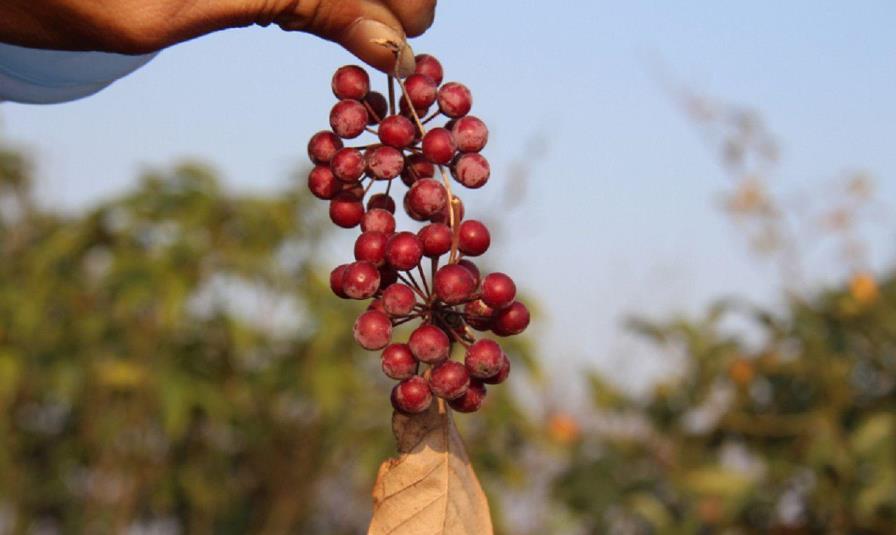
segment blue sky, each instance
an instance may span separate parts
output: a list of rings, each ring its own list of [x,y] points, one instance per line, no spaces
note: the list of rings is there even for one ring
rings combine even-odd
[[[469,213],[493,220],[503,179],[535,139],[547,142],[547,153],[532,160],[523,204],[501,218],[503,230],[489,257],[489,266],[515,275],[522,287],[540,300],[545,317],[538,330],[544,354],[574,368],[588,361],[634,385],[648,368],[657,374],[656,356],[620,334],[619,319],[631,311],[659,315],[679,310],[693,311],[712,298],[733,293],[768,302],[780,284],[774,270],[748,253],[744,239],[719,211],[718,196],[729,184],[715,157],[657,79],[657,64],[675,81],[703,94],[759,110],[782,146],[780,182],[808,190],[846,171],[866,168],[877,179],[882,196],[895,199],[896,79],[896,3],[762,2],[739,5],[706,1],[657,5],[652,2],[444,2],[439,6],[434,28],[413,43],[416,51],[433,53],[443,61],[447,78],[468,83],[475,96],[474,112],[488,122],[492,133],[485,153],[492,162],[493,180],[486,189],[464,194]],[[139,170],[190,156],[214,162],[232,188],[273,192],[304,159],[306,138],[325,125],[332,100],[328,84],[333,69],[354,60],[338,47],[305,35],[257,28],[222,32],[168,49],[147,66],[98,95],[73,103],[43,107],[4,104],[0,109],[4,135],[39,155],[40,193],[47,202],[75,208],[130,187]],[[881,232],[875,260],[880,266],[893,260],[892,229]]]

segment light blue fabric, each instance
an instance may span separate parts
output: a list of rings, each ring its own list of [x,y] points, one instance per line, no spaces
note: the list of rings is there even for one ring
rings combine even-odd
[[[154,57],[156,53],[137,56],[95,52],[76,52],[34,49],[0,43],[0,100],[40,104],[55,103],[73,100],[93,94],[145,64]]]

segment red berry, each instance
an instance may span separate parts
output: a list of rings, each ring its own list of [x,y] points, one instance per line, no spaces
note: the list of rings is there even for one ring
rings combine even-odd
[[[439,269],[436,274],[433,281],[434,290],[436,294],[441,300],[450,305],[454,305],[469,299],[476,289],[475,280],[468,270],[456,264],[449,264]]]
[[[375,265],[369,262],[363,261],[358,261],[347,265],[343,273],[342,287],[343,291],[349,298],[356,299],[366,299],[372,297],[378,289],[380,284],[380,274]]]
[[[392,214],[386,210],[381,208],[369,208],[371,203],[368,201],[368,212],[365,213],[361,222],[361,228],[363,232],[368,232],[373,231],[381,233],[388,236],[394,233],[396,225],[395,220]]]
[[[432,223],[425,226],[418,231],[417,236],[422,241],[424,255],[430,258],[436,258],[450,251],[453,237],[450,227],[441,223]]]
[[[418,153],[413,153],[406,157],[405,164],[405,168],[401,174],[402,180],[407,186],[411,186],[416,180],[423,178],[429,178],[433,177],[435,173],[435,169],[432,163],[426,159],[426,157]]]
[[[432,105],[435,101],[437,96],[438,86],[434,80],[430,77],[422,74],[414,74],[405,79],[404,84],[409,98],[412,104],[415,109],[425,109]]]
[[[487,384],[499,384],[505,381],[509,375],[510,371],[510,361],[506,354],[502,354],[502,365],[500,371],[493,376],[482,380]]]
[[[468,220],[461,223],[458,232],[458,248],[463,254],[471,256],[478,256],[482,254],[489,248],[490,242],[490,235],[485,225],[476,220]]]
[[[383,265],[387,238],[386,234],[376,231],[365,231],[356,240],[354,247],[354,255],[356,260],[369,262],[377,266]]]
[[[458,150],[467,153],[478,152],[484,148],[488,139],[488,129],[484,122],[474,116],[469,115],[456,120],[452,128],[452,132]]]
[[[446,205],[448,201],[448,196],[444,186],[435,179],[425,178],[414,182],[406,194],[409,206],[414,213],[424,218],[428,218],[440,212]]]
[[[344,299],[349,298],[345,293],[343,284],[345,271],[349,264],[342,264],[332,270],[329,279],[330,288],[337,296]]]
[[[466,413],[476,412],[481,406],[486,396],[486,388],[482,382],[475,379],[471,378],[467,389],[464,395],[448,402],[449,406],[456,411]]]
[[[495,311],[481,300],[475,300],[468,303],[464,306],[464,318],[469,326],[479,331],[485,331],[490,330],[492,321]]]
[[[358,182],[350,183],[339,181],[342,186],[341,193],[343,193],[355,200],[362,201],[365,195],[364,187]]]
[[[382,290],[393,284],[398,281],[398,274],[396,270],[388,265],[384,265],[379,268],[380,278],[380,282],[378,290]]]
[[[472,106],[472,96],[468,88],[462,84],[455,82],[449,82],[440,87],[437,97],[440,111],[447,116],[452,118],[456,118],[464,116],[469,112]]]
[[[395,202],[390,195],[383,193],[378,193],[373,195],[368,199],[367,208],[369,210],[381,209],[386,211],[391,214],[394,214],[395,210]]]
[[[392,235],[387,242],[385,256],[386,262],[397,270],[404,271],[412,269],[418,265],[421,259],[423,252],[422,244],[417,236],[411,232],[403,231]]]
[[[355,65],[349,65],[338,68],[332,77],[331,87],[335,96],[340,99],[346,99],[361,100],[366,96],[369,90],[370,82],[369,77],[366,71],[360,67]]]
[[[357,137],[363,133],[367,124],[368,118],[367,112],[365,106],[359,102],[354,100],[342,100],[335,104],[330,113],[330,125],[332,129],[339,137],[348,139]]]
[[[415,375],[398,383],[393,389],[391,395],[391,401],[393,406],[397,411],[411,414],[420,413],[429,408],[432,400],[432,396],[428,384],[424,378]]]
[[[400,283],[396,283],[387,287],[383,292],[382,299],[384,310],[389,314],[393,316],[405,316],[411,313],[416,302],[416,296],[413,290],[409,287]]]
[[[416,374],[418,364],[406,343],[404,344],[393,343],[386,346],[381,355],[381,364],[383,372],[389,377],[393,379],[400,380],[406,379]]]
[[[363,174],[365,169],[364,158],[359,150],[352,148],[343,148],[336,152],[330,162],[330,167],[335,177],[344,182],[357,182]]]
[[[456,264],[468,270],[473,277],[474,278],[476,287],[478,288],[480,283],[481,277],[481,273],[479,269],[476,264],[471,261],[467,259],[462,259]]]
[[[425,157],[432,162],[438,164],[448,164],[453,157],[456,150],[454,139],[450,132],[444,128],[433,128],[424,135],[422,141],[422,150]]]
[[[437,214],[433,215],[430,219],[431,222],[449,224],[450,222],[449,205],[453,206],[455,217],[454,222],[456,226],[464,218],[464,205],[460,198],[454,196],[452,202],[447,204],[443,210]]]
[[[364,98],[368,113],[368,125],[374,125],[381,121],[388,114],[388,104],[385,97],[380,92],[370,91]]]
[[[308,186],[310,191],[318,198],[326,200],[332,199],[341,189],[341,185],[336,179],[329,167],[322,165],[318,165],[313,168],[308,177]]]
[[[499,344],[492,340],[486,339],[480,339],[469,347],[466,353],[465,360],[465,366],[472,377],[483,379],[491,377],[499,372],[503,363],[502,357],[503,352]]]
[[[457,181],[468,188],[475,189],[482,187],[487,181],[490,175],[490,166],[486,158],[477,153],[466,153],[458,156],[451,165],[451,174]]]
[[[432,369],[429,379],[429,385],[432,393],[441,398],[448,400],[456,399],[464,394],[468,387],[470,378],[465,366],[456,361],[448,360],[437,366]]]
[[[378,135],[381,142],[387,145],[397,148],[404,148],[412,144],[416,134],[416,130],[414,124],[407,118],[400,115],[392,115],[383,119],[378,128]]]
[[[368,311],[377,311],[385,314],[386,313],[381,299],[373,299],[370,303],[367,308]]]
[[[331,131],[320,131],[312,136],[308,144],[308,154],[313,163],[318,164],[328,164],[335,152],[343,147],[343,141]]]
[[[365,154],[366,167],[371,176],[380,180],[390,179],[398,176],[404,168],[405,164],[404,157],[399,150],[390,146],[384,145],[369,149]]]
[[[505,274],[497,272],[487,275],[482,282],[482,294],[481,299],[490,307],[496,309],[501,309],[513,302],[516,294],[516,289],[515,284],[511,278]]]
[[[408,344],[413,354],[419,361],[430,364],[435,364],[443,361],[448,358],[450,350],[450,341],[447,334],[439,328],[429,324],[425,324],[416,328],[411,334],[409,338]]]
[[[356,197],[352,192],[341,192],[334,197],[330,202],[329,213],[330,219],[337,225],[344,228],[351,228],[357,226],[363,217],[364,213],[364,208],[362,203]]]
[[[439,61],[431,55],[427,54],[418,54],[415,59],[416,60],[415,73],[425,75],[432,79],[435,83],[437,85],[441,84],[443,77],[443,70]]]
[[[403,199],[403,207],[408,216],[412,218],[413,220],[422,222],[427,220],[427,217],[417,213],[410,204],[410,197],[407,191]]]
[[[370,310],[361,314],[357,319],[353,327],[353,335],[358,344],[368,350],[378,350],[383,348],[390,342],[392,331],[392,326],[391,321],[387,315],[381,312],[374,310]]]
[[[515,301],[505,308],[496,312],[492,322],[492,331],[499,336],[509,336],[518,334],[524,331],[528,325],[530,320],[530,316],[526,307],[518,301]]]

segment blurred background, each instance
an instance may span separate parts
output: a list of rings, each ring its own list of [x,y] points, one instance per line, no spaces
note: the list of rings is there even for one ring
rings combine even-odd
[[[513,3],[441,3],[434,28],[412,45],[441,59],[448,79],[464,82],[474,91],[474,113],[489,124],[492,179],[486,189],[461,193],[468,212],[496,229],[485,267],[513,275],[536,313],[532,327],[510,350],[515,369],[507,385],[491,389],[483,412],[457,418],[502,534],[825,532],[888,533],[896,523],[896,288],[894,248],[896,39],[890,30],[896,7],[884,1],[851,5],[805,1],[728,7],[705,1],[661,8],[646,2]],[[361,305],[333,297],[325,280],[332,266],[350,259],[355,232],[334,228],[305,187],[307,138],[327,125],[332,70],[354,59],[331,44],[272,28],[225,31],[166,50],[142,69],[89,99],[53,106],[0,105],[0,533],[357,533],[365,530],[376,466],[395,451],[389,426],[388,381],[379,370],[379,357],[354,346],[350,327]]]

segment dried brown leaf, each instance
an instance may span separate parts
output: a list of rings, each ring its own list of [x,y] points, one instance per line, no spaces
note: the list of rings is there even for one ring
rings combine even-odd
[[[393,417],[393,430],[398,444],[399,456],[386,461],[381,465],[373,491],[374,509],[368,535],[489,535],[493,533],[488,503],[465,451],[462,441],[450,415],[443,403],[434,404],[423,414],[409,416],[396,413]]]

